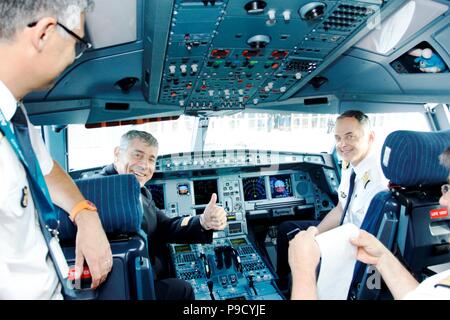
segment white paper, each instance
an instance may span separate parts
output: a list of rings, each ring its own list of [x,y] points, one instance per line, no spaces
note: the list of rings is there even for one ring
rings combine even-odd
[[[321,261],[320,270],[317,283],[317,291],[319,300],[346,300],[353,276],[353,273],[356,261],[357,248],[350,243],[350,238],[358,238],[359,230],[355,225],[348,223],[324,233],[318,235],[315,239],[319,246],[321,254]]]

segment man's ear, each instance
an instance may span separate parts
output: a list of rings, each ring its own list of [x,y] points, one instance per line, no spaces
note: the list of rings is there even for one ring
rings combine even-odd
[[[369,134],[369,139],[370,143],[373,143],[375,139],[375,133],[372,129],[371,132]]]
[[[120,153],[120,147],[115,147],[114,152],[114,163],[116,163],[118,161]]]
[[[51,17],[47,17],[39,20],[33,27],[29,27],[31,34],[31,40],[34,47],[38,52],[41,52],[50,39],[51,35],[53,35],[56,29],[57,24],[57,20]]]

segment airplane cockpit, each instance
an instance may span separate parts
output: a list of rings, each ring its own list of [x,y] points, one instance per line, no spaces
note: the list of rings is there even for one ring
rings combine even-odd
[[[426,154],[428,141],[420,152],[412,146],[424,136],[436,135],[439,146],[450,146],[450,71],[450,2],[442,0],[96,0],[93,9],[86,13],[86,39],[93,45],[61,75],[49,89],[30,94],[23,100],[31,122],[40,128],[51,155],[80,184],[92,179],[114,159],[114,150],[124,133],[132,129],[148,131],[158,139],[159,148],[153,176],[146,184],[156,206],[168,217],[195,217],[204,211],[215,192],[218,204],[227,213],[227,227],[214,232],[211,244],[171,243],[167,245],[168,274],[191,283],[196,300],[283,300],[291,298],[277,284],[277,231],[282,222],[294,220],[321,220],[338,204],[343,162],[336,151],[334,131],[336,119],[345,110],[360,110],[368,115],[375,133],[378,158],[390,184],[379,200],[381,214],[370,225],[371,231],[400,256],[420,280],[448,268],[450,224],[449,212],[433,217],[428,213],[439,208],[440,184],[447,182],[445,173],[433,178],[422,172],[420,160],[413,162],[415,152]],[[372,272],[365,265],[348,299],[392,299],[384,285],[373,290],[363,285]],[[107,283],[96,298],[129,299],[155,298],[150,294],[114,295],[115,286]],[[399,165],[392,173],[393,159],[414,168],[412,174]],[[128,274],[127,279],[136,278],[143,266],[141,259],[139,268]],[[421,173],[414,185],[404,176]],[[430,157],[437,164],[440,150],[435,149]],[[428,226],[419,230],[427,236],[417,235],[419,222]],[[119,287],[139,289],[140,285],[123,285]],[[74,259],[68,249],[67,259]],[[141,284],[151,281],[141,277]]]

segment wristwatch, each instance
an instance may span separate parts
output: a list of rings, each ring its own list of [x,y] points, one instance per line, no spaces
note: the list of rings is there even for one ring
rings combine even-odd
[[[75,222],[75,219],[78,214],[82,211],[84,210],[95,211],[96,213],[97,209],[95,205],[95,204],[88,200],[83,200],[74,206],[74,207],[71,211],[69,217],[72,222]]]

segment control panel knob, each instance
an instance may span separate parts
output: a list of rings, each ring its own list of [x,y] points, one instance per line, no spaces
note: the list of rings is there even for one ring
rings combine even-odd
[[[284,10],[282,14],[285,21],[288,22],[291,20],[291,11],[289,10]]]
[[[268,12],[268,14],[269,20],[273,22],[274,20],[275,22],[276,16],[276,10],[272,9],[271,8]]]
[[[182,74],[186,74],[187,72],[187,65],[183,64],[181,65],[180,66],[180,70]]]
[[[171,75],[174,75],[176,71],[176,66],[174,65],[170,65],[169,67],[169,71]]]

